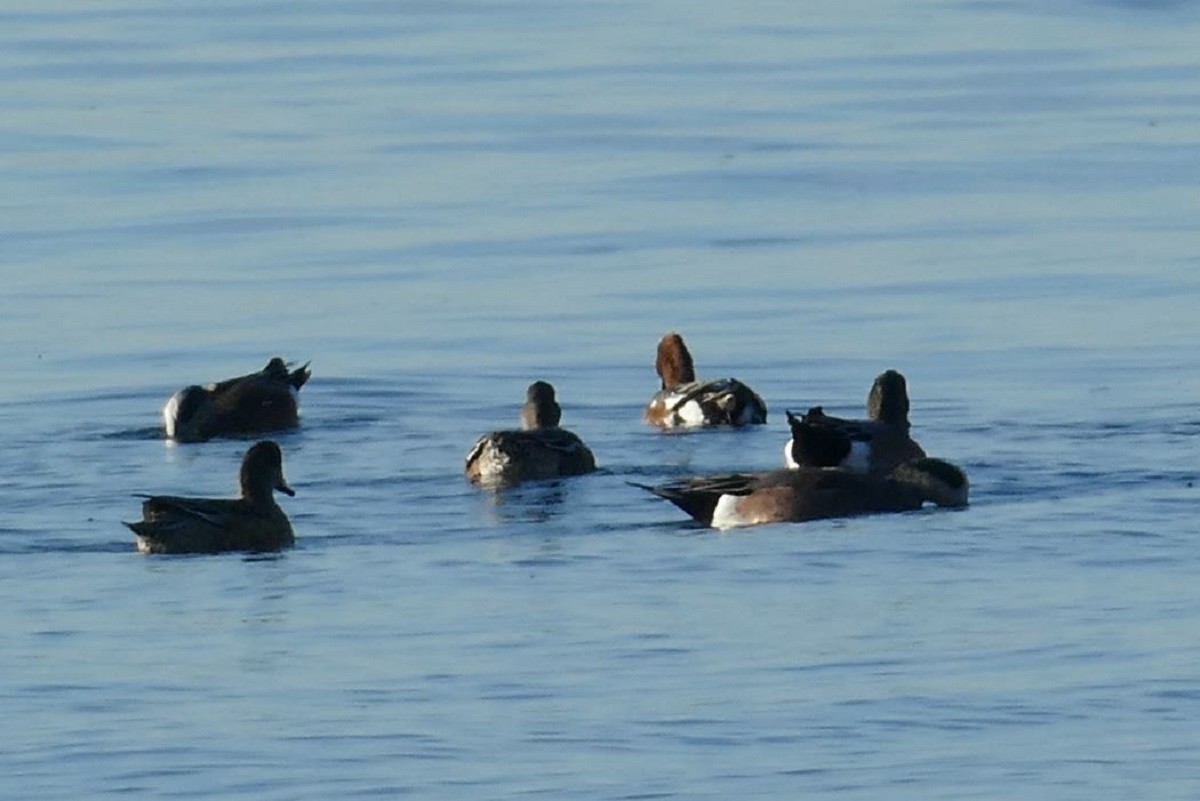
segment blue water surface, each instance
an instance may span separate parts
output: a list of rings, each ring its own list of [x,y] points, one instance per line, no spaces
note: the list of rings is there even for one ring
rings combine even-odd
[[[12,3],[0,12],[0,374],[0,795],[7,798],[840,799],[1195,799],[1200,791],[1200,565],[1194,548],[1200,426],[1200,6],[1184,2],[679,3],[512,2],[50,2]],[[889,367],[908,376],[915,437],[971,474],[972,507],[713,533],[628,483],[781,465],[786,408],[859,415],[873,376]],[[313,362],[301,429],[281,435],[297,548],[277,556],[140,557],[121,522],[139,515],[137,492],[230,495],[247,440],[173,446],[158,433],[158,409],[175,388],[255,370],[273,355]],[[462,457],[480,432],[511,425],[531,380],[555,383],[568,425],[597,452],[599,474],[499,493],[480,492],[462,479]],[[740,376],[768,400],[767,427],[664,437],[641,424],[658,337],[672,328],[686,335],[703,377]]]

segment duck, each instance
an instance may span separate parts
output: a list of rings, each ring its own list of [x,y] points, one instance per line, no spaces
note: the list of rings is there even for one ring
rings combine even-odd
[[[291,371],[283,358],[275,357],[260,371],[203,386],[191,385],[176,392],[163,407],[162,414],[167,438],[180,442],[203,442],[217,436],[230,436],[265,433],[290,429],[299,425],[298,408],[298,393],[311,376],[308,363]]]
[[[294,533],[288,517],[275,501],[273,491],[277,490],[291,496],[295,494],[283,475],[281,449],[275,441],[263,440],[250,447],[243,458],[240,471],[241,498],[233,499],[216,499],[143,495],[143,520],[123,523],[135,534],[137,550],[145,554],[170,554],[277,551],[294,545]]]
[[[942,459],[923,457],[900,464],[886,477],[836,468],[810,468],[784,469],[761,473],[738,473],[681,479],[655,486],[635,485],[671,502],[701,524],[717,530],[779,522],[799,522],[877,513],[913,511],[930,502],[942,507],[961,508],[968,506],[969,482],[965,472],[956,465]]]
[[[521,429],[499,430],[482,435],[466,455],[464,472],[468,479],[477,484],[488,486],[511,486],[524,481],[547,480],[586,474],[597,470],[594,455],[578,435],[560,426],[562,411],[556,399],[555,389],[550,383],[539,380],[529,385],[520,415]]]
[[[792,435],[784,447],[785,464],[790,468],[807,467],[841,467],[851,471],[887,475],[902,463],[927,456],[925,450],[910,436],[909,405],[906,379],[897,370],[886,370],[875,379],[867,401],[867,420],[858,420],[835,417],[825,413],[823,407],[817,406],[798,416],[787,410],[786,414]]]
[[[693,359],[681,335],[669,331],[660,341],[657,349],[656,370],[661,380],[661,389],[651,398],[643,416],[649,425],[665,430],[702,428],[706,427],[759,425],[767,423],[767,407],[762,398],[747,385],[734,378],[700,382],[696,380]]]

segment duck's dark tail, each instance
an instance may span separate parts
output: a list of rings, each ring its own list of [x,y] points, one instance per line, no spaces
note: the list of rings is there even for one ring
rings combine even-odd
[[[656,486],[645,485],[633,482],[627,482],[632,486],[645,490],[669,501],[697,521],[707,526],[711,525],[716,506],[721,494],[720,492],[692,489],[682,486],[668,484]]]
[[[292,371],[288,375],[288,383],[297,390],[301,388],[311,376],[311,370],[309,369],[310,361]]]

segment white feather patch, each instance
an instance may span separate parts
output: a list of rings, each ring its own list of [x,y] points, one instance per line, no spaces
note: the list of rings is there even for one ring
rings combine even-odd
[[[162,411],[163,419],[167,437],[174,438],[176,434],[176,427],[178,415],[180,398],[181,392],[177,392],[167,402]]]
[[[799,469],[799,465],[795,460],[793,456],[793,448],[794,440],[790,438],[784,446],[784,459],[786,467],[793,470]]]
[[[747,520],[737,511],[737,503],[743,496],[724,494],[719,497],[714,509],[711,527],[718,529],[725,529],[743,526],[747,525]]]
[[[688,401],[677,409],[677,415],[685,426],[699,426],[705,424],[705,417],[701,405],[695,401]]]

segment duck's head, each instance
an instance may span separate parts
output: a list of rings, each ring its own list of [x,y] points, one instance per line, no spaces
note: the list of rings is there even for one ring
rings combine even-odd
[[[907,462],[897,467],[892,474],[893,479],[916,493],[924,501],[931,502],[942,507],[960,508],[968,506],[969,481],[964,471],[956,465],[938,458],[924,457]]]
[[[294,490],[288,485],[283,473],[281,448],[273,441],[265,440],[257,443],[249,449],[243,459],[240,474],[240,482],[243,497],[258,499],[269,498],[273,490],[278,490],[290,496],[294,496]]]
[[[666,390],[695,381],[695,372],[692,357],[680,335],[671,331],[661,339],[657,349],[656,370],[661,380],[661,389]]]
[[[186,442],[206,439],[204,430],[212,416],[213,410],[211,392],[203,387],[193,384],[180,390],[169,399],[163,409],[164,426],[168,438]]]
[[[276,380],[285,381],[289,378],[289,370],[286,362],[281,357],[272,357],[262,371],[263,376]]]
[[[522,408],[521,417],[521,424],[523,429],[528,430],[557,427],[561,419],[561,408],[556,400],[555,391],[552,385],[544,381],[536,381],[527,388],[526,401]]]
[[[867,402],[867,415],[870,420],[908,428],[909,401],[905,377],[900,372],[889,369],[876,378],[870,391]]]

